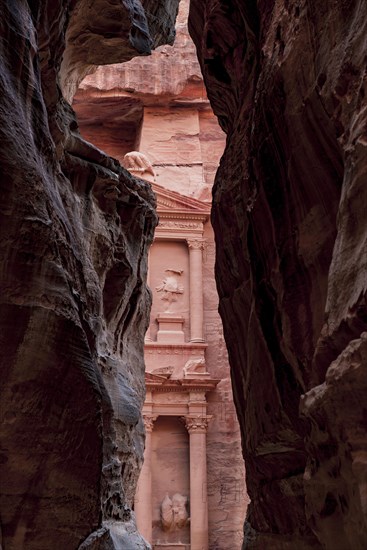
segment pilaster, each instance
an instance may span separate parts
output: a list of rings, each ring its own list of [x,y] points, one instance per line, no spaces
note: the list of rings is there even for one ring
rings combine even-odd
[[[187,239],[189,251],[190,279],[190,342],[203,342],[203,287],[202,264],[202,257],[205,240],[200,238],[193,239]]]

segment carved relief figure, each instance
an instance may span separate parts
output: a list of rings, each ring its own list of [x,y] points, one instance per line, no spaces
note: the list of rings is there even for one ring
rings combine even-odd
[[[194,358],[190,359],[185,363],[183,371],[184,372],[184,376],[190,375],[190,373],[194,373],[207,374],[206,370],[205,359],[202,357],[197,357],[199,358]]]
[[[168,275],[163,279],[162,284],[156,287],[157,292],[162,292],[161,300],[166,301],[166,306],[165,311],[169,311],[169,309],[172,303],[177,301],[179,295],[183,294],[184,290],[183,286],[179,284],[177,277],[182,275],[183,271],[184,270],[167,269],[165,271]]]
[[[167,493],[161,504],[161,520],[163,531],[174,531],[182,528],[186,526],[189,520],[187,510],[188,497],[177,493],[173,495],[172,500]]]
[[[148,159],[143,153],[137,151],[133,151],[125,154],[123,161],[123,166],[131,172],[135,173],[139,173],[139,177],[155,181],[155,174],[152,165]],[[153,177],[147,177],[148,174]]]

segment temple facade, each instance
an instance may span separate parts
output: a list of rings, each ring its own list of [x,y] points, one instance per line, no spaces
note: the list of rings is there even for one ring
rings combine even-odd
[[[171,548],[196,549],[208,548],[207,432],[212,416],[208,411],[207,396],[215,391],[220,380],[212,377],[206,365],[206,355],[207,346],[204,328],[204,304],[203,257],[207,241],[208,205],[197,200],[189,199],[154,184],[160,221],[156,233],[155,241],[150,251],[149,280],[153,295],[153,304],[150,323],[145,345],[147,397],[143,410],[146,432],[145,460],[139,481],[135,504],[138,528],[155,549]]]
[[[240,504],[245,492],[244,481],[237,463],[240,456],[239,445],[236,452],[226,455],[228,440],[239,441],[233,407],[228,390],[228,372],[221,363],[223,353],[219,319],[213,310],[215,291],[213,257],[213,237],[209,217],[210,209],[208,203],[168,190],[156,183],[153,167],[143,155],[130,154],[125,161],[133,174],[150,180],[156,195],[159,223],[150,253],[148,277],[153,299],[150,322],[145,341],[146,383],[147,392],[143,412],[146,434],[145,456],[135,500],[135,511],[139,530],[156,550],[171,549],[196,550],[240,548],[242,518],[244,517],[244,506]],[[212,535],[224,529],[231,538],[215,540]],[[218,470],[216,460],[223,461],[223,470]],[[212,334],[214,319],[218,340]]]

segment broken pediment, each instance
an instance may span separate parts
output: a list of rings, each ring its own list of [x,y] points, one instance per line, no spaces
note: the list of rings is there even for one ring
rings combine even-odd
[[[203,235],[204,225],[209,219],[210,213],[210,205],[199,200],[190,197],[184,196],[177,192],[165,188],[155,183],[152,183],[152,188],[155,194],[157,202],[157,209],[159,217],[159,224],[156,230],[156,238],[175,239],[180,240],[190,238],[199,238]]]
[[[161,377],[168,378],[170,378],[174,370],[174,368],[173,366],[169,366],[167,367],[162,367],[154,369],[155,370],[151,373],[154,375],[157,375]]]
[[[169,190],[156,183],[152,183],[152,188],[156,196],[158,213],[178,212],[184,214],[202,214],[206,220],[210,212],[210,206],[209,204],[194,198],[185,196],[175,191]]]
[[[160,384],[164,382],[170,376],[164,375],[166,374],[161,374],[149,372],[146,372],[145,375],[145,379],[146,383],[150,383],[154,384],[155,383]]]

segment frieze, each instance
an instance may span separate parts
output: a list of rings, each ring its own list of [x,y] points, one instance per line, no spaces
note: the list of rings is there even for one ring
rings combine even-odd
[[[169,221],[163,221],[159,223],[158,228],[163,229],[195,229],[202,230],[202,223],[200,222],[171,221],[173,220]]]

